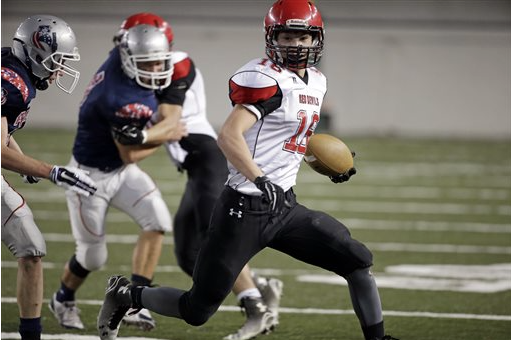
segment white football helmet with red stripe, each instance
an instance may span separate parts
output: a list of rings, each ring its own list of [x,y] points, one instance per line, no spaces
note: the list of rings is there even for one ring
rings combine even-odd
[[[75,34],[68,24],[63,20],[57,17],[49,15],[37,15],[28,18],[20,24],[14,36],[12,50],[14,55],[27,67],[38,80],[35,86],[40,90],[44,90],[48,88],[48,79],[56,72],[56,84],[59,88],[68,93],[72,92],[76,86],[81,73],[69,65],[68,62],[73,61],[79,61],[80,57],[77,46]],[[71,80],[67,78],[64,81],[63,76],[69,76]]]

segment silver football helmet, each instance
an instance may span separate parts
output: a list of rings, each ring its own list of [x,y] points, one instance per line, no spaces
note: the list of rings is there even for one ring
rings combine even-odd
[[[132,79],[135,79],[138,84],[143,87],[155,90],[164,88],[170,85],[171,77],[173,73],[172,54],[168,40],[165,34],[156,27],[144,24],[135,26],[127,30],[121,39],[119,46],[122,67],[127,76]],[[144,68],[142,63],[155,62],[160,60],[163,64],[163,69],[160,71],[148,70]]]
[[[20,24],[14,36],[12,50],[14,55],[30,69],[33,75],[37,78],[36,87],[40,90],[44,90],[48,88],[48,79],[56,72],[56,84],[59,88],[68,93],[72,92],[76,86],[81,73],[66,63],[70,61],[79,61],[80,57],[77,46],[75,34],[65,21],[57,17],[49,15],[37,15],[28,18]]]

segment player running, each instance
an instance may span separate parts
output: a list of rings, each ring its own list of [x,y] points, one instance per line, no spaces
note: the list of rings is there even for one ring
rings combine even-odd
[[[213,213],[207,240],[202,247],[196,263],[193,286],[187,291],[169,287],[154,288],[132,287],[127,279],[121,276],[113,276],[109,280],[104,302],[98,317],[98,330],[101,339],[116,339],[120,318],[130,307],[147,308],[160,314],[181,319],[194,326],[202,325],[215,313],[231,289],[237,276],[247,261],[267,246],[305,262],[336,273],[347,280],[354,308],[366,340],[389,340],[394,338],[385,334],[379,293],[370,271],[372,264],[372,254],[363,244],[351,238],[349,230],[338,220],[322,212],[311,210],[298,203],[292,188],[307,145],[307,141],[319,121],[321,105],[327,89],[326,78],[315,66],[320,60],[323,52],[324,33],[322,17],[314,4],[305,0],[279,0],[273,5],[265,19],[267,58],[254,59],[241,68],[230,80],[230,98],[234,106],[219,135],[218,143],[229,163],[229,178]],[[300,100],[309,95],[313,100]]]

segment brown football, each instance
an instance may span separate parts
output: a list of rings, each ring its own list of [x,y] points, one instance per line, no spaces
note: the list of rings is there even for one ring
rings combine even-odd
[[[314,134],[309,139],[304,159],[307,164],[315,171],[323,175],[332,176],[344,173],[354,166],[352,153],[346,144],[338,138],[328,134]]]

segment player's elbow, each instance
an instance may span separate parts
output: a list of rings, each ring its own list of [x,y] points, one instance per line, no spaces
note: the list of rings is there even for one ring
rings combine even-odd
[[[121,153],[120,155],[121,159],[125,165],[126,164],[136,163],[138,160],[134,153]]]
[[[224,151],[227,143],[227,137],[224,132],[223,130],[218,134],[217,143],[217,144],[222,151]]]
[[[219,133],[217,140],[217,143],[219,147],[224,153],[228,152],[229,149],[236,146],[236,139],[233,134],[232,131],[230,131],[224,127]]]

